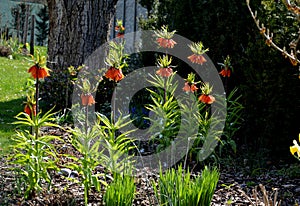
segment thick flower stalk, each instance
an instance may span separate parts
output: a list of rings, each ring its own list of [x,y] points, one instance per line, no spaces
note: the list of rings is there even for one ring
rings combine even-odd
[[[30,108],[35,114],[39,112],[39,79],[43,79],[49,76],[50,76],[49,71],[49,70],[46,66],[47,61],[45,56],[41,56],[41,55],[38,51],[37,54],[36,59],[33,58],[35,64],[29,68],[28,73],[31,73],[31,75],[35,80],[36,81],[35,86],[36,93],[35,94],[36,103],[35,104],[33,103],[30,104],[25,108],[28,113]]]
[[[161,30],[155,31],[156,39],[157,44],[161,47],[164,48],[174,48],[174,47],[177,43],[172,39],[176,31],[177,30],[175,30],[171,32],[168,31],[168,27],[167,26],[163,26],[162,25]]]
[[[189,75],[188,73],[188,78],[186,80],[185,84],[183,88],[183,91],[188,92],[189,92],[193,93],[199,89],[196,85],[195,81],[194,83],[195,79],[195,75],[194,73],[190,73]]]
[[[190,45],[188,45],[193,53],[193,54],[188,57],[189,60],[193,63],[199,64],[201,65],[207,61],[204,56],[204,54],[208,51],[210,50],[208,48],[205,50],[202,42],[194,43],[194,42]]]

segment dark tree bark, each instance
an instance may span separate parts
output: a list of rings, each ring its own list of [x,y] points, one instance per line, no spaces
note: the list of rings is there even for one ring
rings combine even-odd
[[[116,0],[48,0],[49,18],[49,30],[48,51],[48,66],[52,71],[51,76],[47,81],[44,88],[47,92],[45,95],[45,100],[52,105],[55,105],[59,108],[64,108],[68,101],[66,98],[68,85],[67,84],[67,68],[71,65],[75,67],[82,65],[87,57],[102,44],[107,41],[110,28],[110,24],[115,11]]]

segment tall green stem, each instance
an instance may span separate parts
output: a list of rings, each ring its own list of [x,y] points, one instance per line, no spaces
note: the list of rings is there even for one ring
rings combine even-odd
[[[39,85],[38,72],[40,68],[38,64],[37,66],[36,73],[36,85],[35,83],[36,87],[36,114],[38,114],[39,110]]]
[[[88,129],[88,105],[86,105],[86,109],[85,120],[85,132],[87,135]]]

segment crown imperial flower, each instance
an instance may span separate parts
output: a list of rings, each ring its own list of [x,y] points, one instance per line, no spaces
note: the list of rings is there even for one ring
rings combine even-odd
[[[208,49],[204,49],[203,43],[202,42],[194,43],[194,42],[190,45],[188,45],[193,53],[193,54],[188,57],[189,60],[193,63],[199,64],[201,65],[207,61],[203,55],[208,51],[210,50]]]
[[[168,31],[168,27],[166,26],[162,26],[160,31],[155,31],[155,34],[157,37],[156,41],[160,47],[165,48],[174,48],[174,47],[177,43],[172,39],[176,31],[177,30],[175,30],[171,32]]]

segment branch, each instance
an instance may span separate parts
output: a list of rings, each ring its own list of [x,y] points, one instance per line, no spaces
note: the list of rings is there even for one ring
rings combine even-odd
[[[289,11],[292,11],[297,17],[300,13],[300,7],[299,7],[296,5],[292,5],[290,2],[290,0],[283,0],[283,2],[286,6]]]
[[[287,52],[285,47],[281,48],[275,44],[272,40],[273,36],[273,33],[269,32],[271,31],[265,27],[264,24],[260,24],[259,19],[257,19],[257,12],[253,13],[253,12],[250,6],[250,0],[246,0],[247,6],[254,21],[261,34],[266,38],[266,44],[269,46],[271,46],[282,53],[284,57],[288,57],[292,64],[295,66],[298,64],[300,64],[300,60],[297,57],[297,53],[299,53],[300,52],[296,50],[297,48],[297,46],[300,40],[300,29],[298,38],[292,41],[289,45],[291,50],[290,53]],[[292,8],[292,11],[298,16],[300,13],[300,8],[297,6],[292,6],[289,1],[290,0],[285,0],[285,4],[291,8]],[[298,13],[298,14],[296,13],[297,11]]]

